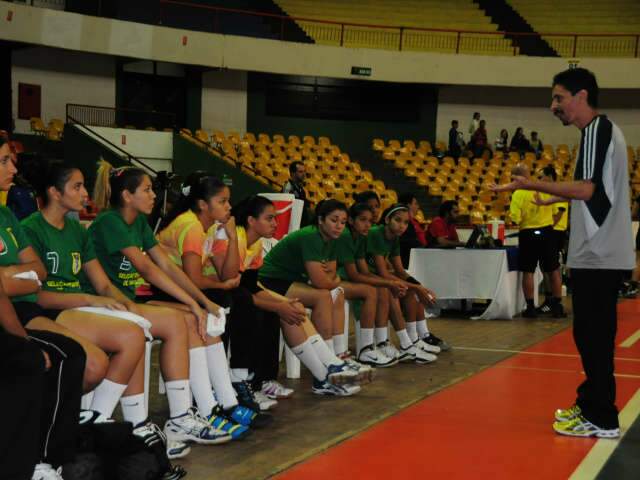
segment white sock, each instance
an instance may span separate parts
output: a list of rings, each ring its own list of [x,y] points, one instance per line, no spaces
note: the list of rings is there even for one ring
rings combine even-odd
[[[334,342],[333,338],[329,339],[324,339],[324,342],[329,349],[331,353],[335,355],[336,351],[335,350]]]
[[[376,344],[379,344],[387,341],[388,339],[388,327],[376,327],[375,330],[375,334]]]
[[[415,321],[413,322],[406,322],[406,330],[409,336],[410,340],[414,343],[418,340],[418,337],[416,323]]]
[[[374,333],[374,329],[372,328],[361,328],[360,331],[360,338],[361,342],[360,342],[362,347],[365,347],[370,345],[373,344]]]
[[[197,347],[189,349],[190,365],[190,376],[189,380],[192,393],[199,411],[202,415],[206,416],[210,415],[211,411],[217,404],[213,396],[211,383],[209,375],[205,347]]]
[[[401,329],[403,330],[396,331],[396,333],[400,342],[401,348],[406,349],[413,345],[413,342],[411,341],[406,329]]]
[[[105,378],[94,390],[94,395],[90,409],[100,412],[104,417],[111,418],[120,398],[126,389],[127,385],[115,383]]]
[[[121,407],[124,420],[132,423],[134,427],[147,419],[148,415],[145,405],[145,397],[144,393],[140,393],[123,397],[120,400]]]
[[[183,380],[176,380],[165,382],[167,397],[170,410],[170,417],[173,418],[181,416],[185,414],[191,406],[191,391],[188,379]]]
[[[249,373],[248,369],[242,368],[231,368],[230,371],[230,377],[232,382],[238,382],[245,381],[249,380]]]
[[[333,339],[333,343],[335,354],[339,356],[340,355],[347,352],[348,348],[348,345],[344,335],[342,334],[337,334],[339,335],[334,335]]]
[[[316,334],[308,338],[316,353],[321,362],[326,366],[333,365],[342,365],[344,362],[336,356],[333,352],[329,347],[326,341],[322,339],[321,335]]]
[[[224,409],[229,409],[238,405],[235,392],[232,386],[223,342],[219,342],[206,347],[207,360],[210,379],[218,401],[221,403]]]
[[[429,330],[427,325],[427,321],[428,320],[424,319],[416,322],[417,326],[417,331],[420,338],[423,338],[429,335]]]
[[[325,380],[328,372],[326,367],[320,359],[312,343],[311,338],[308,338],[305,342],[295,347],[291,348],[292,351],[296,356],[311,372],[316,379],[321,381]]]

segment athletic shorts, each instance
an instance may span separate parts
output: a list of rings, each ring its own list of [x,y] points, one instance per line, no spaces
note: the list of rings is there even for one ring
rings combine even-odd
[[[277,279],[273,278],[259,278],[258,280],[265,288],[277,293],[283,296],[285,296],[290,287],[294,282],[290,280]]]
[[[559,231],[561,230],[553,230],[553,234],[555,238],[556,246],[558,252],[561,252],[565,250],[567,238],[567,231],[565,230]]]
[[[246,289],[252,294],[254,294],[262,290],[258,285],[258,270],[245,270],[241,275],[240,286]]]
[[[45,317],[54,321],[63,310],[49,309],[45,309],[36,303],[34,302],[19,301],[13,303],[13,307],[20,322],[25,327],[34,317]]]
[[[533,273],[539,263],[542,272],[551,272],[559,268],[558,253],[557,246],[558,242],[552,227],[550,226],[537,229],[527,229],[519,231],[519,251],[518,256],[519,270],[523,272]]]

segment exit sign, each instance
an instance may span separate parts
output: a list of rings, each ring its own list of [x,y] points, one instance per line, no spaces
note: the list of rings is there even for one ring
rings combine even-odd
[[[371,76],[372,69],[369,67],[364,67],[352,66],[351,70],[351,74],[353,75],[364,76]]]

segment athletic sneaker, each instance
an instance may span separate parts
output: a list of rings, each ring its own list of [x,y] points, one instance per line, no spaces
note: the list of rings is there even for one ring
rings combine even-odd
[[[255,413],[251,421],[251,426],[257,428],[261,428],[271,423],[273,419],[270,414],[262,413],[260,406],[256,400],[252,389],[249,383],[245,381],[240,382],[233,382],[232,385],[236,391],[238,404],[251,410]],[[244,425],[250,426],[244,423],[238,422]]]
[[[142,439],[146,446],[150,448],[159,443],[161,443],[166,450],[167,456],[170,459],[174,459],[186,457],[190,453],[191,449],[187,443],[174,440],[168,442],[165,435],[162,431],[156,424],[147,420],[140,423],[133,428],[133,434]]]
[[[536,309],[536,313],[540,314],[541,315],[547,315],[551,314],[552,308],[551,302],[549,300],[545,300],[545,301],[541,306]]]
[[[429,353],[435,354],[439,354],[442,350],[439,346],[428,343],[421,338],[417,342],[416,346],[421,349]]]
[[[372,344],[363,348],[360,352],[358,358],[358,362],[365,365],[370,365],[370,366],[383,368],[390,367],[395,365],[399,362],[395,357],[391,358],[387,356],[380,350],[375,347],[376,346]]]
[[[384,342],[378,343],[376,346],[377,350],[386,356],[397,361],[398,361],[400,357],[400,353],[398,349],[388,340]]]
[[[109,423],[113,423],[114,420],[105,416],[99,412],[94,410],[80,410],[79,419],[79,425],[90,424]]]
[[[338,385],[332,384],[327,381],[321,381],[314,378],[312,388],[312,392],[317,395],[330,396],[350,396],[356,394],[361,390],[361,386],[348,384]]]
[[[572,420],[581,414],[581,409],[578,405],[574,405],[567,409],[557,409],[555,413],[555,420],[559,422],[566,422]]]
[[[522,312],[521,316],[524,318],[537,318],[538,316],[538,314],[534,306],[531,308],[527,308]]]
[[[45,463],[36,464],[34,472],[31,480],[63,480],[63,477],[61,476],[62,470],[61,466],[57,470],[52,467],[52,465]]]
[[[261,411],[266,411],[278,405],[277,400],[271,399],[265,395],[262,391],[253,392],[254,399],[259,406]]]
[[[327,382],[335,385],[354,384],[358,383],[361,377],[359,373],[348,366],[346,362],[338,365],[330,365],[327,367],[328,373],[326,379]]]
[[[401,357],[400,357],[399,361],[404,362],[414,362],[418,364],[424,364],[431,363],[437,360],[437,356],[427,352],[421,349],[416,346],[417,342],[406,349],[400,348]]]
[[[167,441],[166,448],[167,458],[171,460],[172,459],[178,459],[186,457],[191,451],[191,447],[186,443],[179,441]]]
[[[447,342],[433,334],[434,333],[430,333],[426,336],[422,337],[422,341],[430,345],[439,347],[441,351],[446,351],[450,350],[450,346]]]
[[[620,428],[608,429],[603,429],[586,420],[582,415],[579,415],[574,418],[566,422],[553,422],[553,428],[558,434],[570,436],[583,437],[592,437],[613,439],[620,437]]]
[[[168,419],[165,424],[164,431],[166,437],[168,441],[172,441],[193,442],[206,445],[219,444],[228,442],[232,439],[231,435],[210,425],[206,419],[202,417],[198,411],[194,408],[190,408],[186,413],[180,416]]]
[[[265,427],[270,424],[273,420],[272,416],[252,409],[242,405],[237,405],[224,411],[226,417],[231,419],[237,423],[247,427],[251,427],[259,429]]]
[[[368,365],[363,364],[357,361],[350,357],[346,357],[342,359],[347,365],[350,368],[358,373],[359,377],[355,383],[359,383],[359,384],[372,382],[375,376],[375,369]]]
[[[294,390],[289,388],[285,387],[276,380],[270,380],[262,383],[261,392],[269,398],[274,400],[285,399],[289,398],[294,394]]]
[[[221,430],[231,435],[233,440],[239,440],[249,435],[250,429],[246,426],[234,421],[231,417],[230,418],[218,403],[212,410],[211,414],[207,416],[207,420],[210,425],[219,430]]]

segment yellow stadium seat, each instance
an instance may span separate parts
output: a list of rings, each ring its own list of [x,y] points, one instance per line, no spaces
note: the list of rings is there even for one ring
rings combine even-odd
[[[258,136],[258,142],[263,144],[264,145],[269,145],[271,144],[271,140],[268,134],[263,133],[259,133]]]
[[[416,150],[415,142],[412,140],[404,140],[403,143],[403,147],[404,147],[408,149],[408,151],[412,152]]]
[[[385,147],[384,140],[377,138],[378,139],[373,139],[373,141],[372,146],[374,151],[383,151]]]
[[[308,146],[313,146],[316,144],[315,139],[314,137],[310,136],[304,136],[303,139],[303,143]]]
[[[298,136],[294,135],[289,135],[288,138],[288,144],[291,146],[296,147],[300,146],[300,140]]]
[[[199,140],[203,142],[208,144],[209,142],[209,136],[204,130],[200,129],[198,129],[197,131],[196,129],[195,137]]]
[[[46,135],[47,130],[44,124],[44,123],[40,117],[31,117],[30,122],[30,126],[31,130],[37,134],[44,135]]]
[[[273,137],[273,143],[283,146],[286,144],[284,137],[280,134],[274,134]]]

